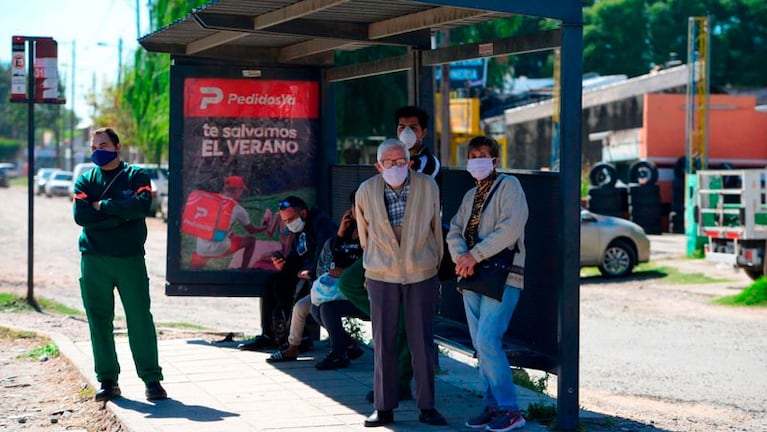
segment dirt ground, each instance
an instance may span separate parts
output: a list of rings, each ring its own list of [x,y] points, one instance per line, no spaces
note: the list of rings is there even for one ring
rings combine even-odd
[[[101,403],[92,402],[93,391],[73,365],[63,356],[28,356],[32,351],[46,346],[51,341],[42,336],[27,332],[13,330],[9,332],[0,331],[0,400],[0,431],[81,431],[95,432],[99,431],[120,432],[124,430],[118,419]],[[30,328],[37,319],[31,314],[23,318],[18,314],[10,319]],[[66,317],[50,317],[48,324],[56,323],[60,324],[62,320],[71,320]],[[45,318],[35,326],[45,324]],[[75,328],[83,326],[73,323]]]
[[[730,308],[710,304],[711,297],[736,293],[751,282],[743,275],[702,261],[680,258],[684,251],[683,238],[665,235],[652,237],[653,263],[688,273],[701,273],[721,280],[715,283],[680,285],[667,282],[662,274],[652,272],[621,280],[581,279],[580,379],[579,394],[582,409],[600,414],[583,420],[583,431],[767,431],[767,308]],[[91,399],[82,397],[85,380],[61,357],[42,362],[15,357],[45,343],[39,341],[0,339],[0,386],[0,430],[57,430],[121,431],[119,423]],[[172,323],[191,323],[213,330],[258,334],[257,299],[170,297],[164,295],[166,225],[159,219],[150,219],[147,258],[153,300],[152,309],[162,337],[185,337]],[[72,221],[70,202],[65,199],[35,198],[35,294],[82,311],[78,289],[79,257],[76,247],[79,230]],[[0,191],[0,244],[6,246],[0,266],[0,292],[26,294],[26,189],[18,186]],[[62,333],[74,341],[87,339],[87,325],[82,318],[32,313],[0,312],[0,324],[38,331]],[[556,377],[550,377],[550,393],[556,394]]]

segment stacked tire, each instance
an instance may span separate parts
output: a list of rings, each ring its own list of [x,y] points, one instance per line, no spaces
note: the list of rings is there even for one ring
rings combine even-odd
[[[657,168],[653,162],[645,160],[640,160],[632,165],[629,172],[630,183],[628,190],[628,199],[630,219],[634,222],[642,227],[647,234],[662,234],[660,189],[656,183],[658,178],[658,172]]]
[[[589,175],[592,186],[589,189],[589,210],[595,213],[609,216],[622,217],[627,207],[627,192],[625,187],[616,187],[616,183],[618,179],[618,174],[616,168],[612,165],[608,163],[599,163],[592,168]]]

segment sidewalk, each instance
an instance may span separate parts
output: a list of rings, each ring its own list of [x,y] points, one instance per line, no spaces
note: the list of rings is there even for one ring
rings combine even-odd
[[[163,384],[171,399],[154,403],[145,400],[143,384],[136,375],[126,337],[118,337],[116,343],[122,371],[120,378],[122,397],[107,404],[129,432],[158,432],[181,431],[189,432],[300,431],[365,431],[376,430],[363,427],[363,421],[374,409],[364,398],[372,386],[373,355],[370,348],[348,368],[334,371],[319,371],[314,368],[315,360],[311,357],[299,358],[299,361],[273,364],[267,363],[268,352],[244,352],[236,349],[236,343],[213,343],[198,339],[159,340],[160,361],[165,377]],[[437,408],[447,419],[449,425],[440,427],[429,426],[418,422],[418,411],[414,401],[403,401],[395,412],[395,423],[377,430],[410,431],[466,431],[464,420],[478,413],[483,407],[476,368],[440,354],[440,370],[436,378]],[[89,341],[75,342],[61,336],[52,335],[62,353],[70,359],[94,388],[98,388],[93,371],[93,361]],[[553,404],[557,402],[517,386],[520,406],[523,410],[531,403],[544,399]],[[310,355],[321,357],[329,350],[322,340]],[[536,422],[529,422],[524,431],[532,432],[549,430]]]

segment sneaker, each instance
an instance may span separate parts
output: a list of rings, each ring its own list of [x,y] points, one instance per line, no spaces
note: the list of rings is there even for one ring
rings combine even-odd
[[[147,384],[146,386],[145,395],[147,399],[151,401],[158,400],[163,400],[168,398],[166,390],[161,386],[160,382],[155,381]]]
[[[101,386],[99,390],[95,393],[94,401],[105,402],[121,396],[121,391],[117,381],[106,380],[101,382]]]
[[[519,411],[499,411],[496,416],[486,427],[486,431],[497,432],[505,432],[525,427],[526,421]]]
[[[238,350],[249,351],[256,351],[269,348],[277,348],[276,343],[270,338],[264,335],[259,335],[250,342],[242,343],[238,345]]]
[[[486,407],[481,414],[474,417],[468,419],[465,424],[466,427],[472,429],[484,429],[491,421],[495,419],[497,412],[494,408]]]
[[[354,360],[360,357],[364,354],[364,351],[355,343],[350,345],[349,345],[346,350],[346,354],[349,359],[350,360]]]
[[[348,358],[345,354],[337,354],[331,351],[327,356],[315,365],[315,368],[319,370],[332,370],[341,368],[345,368],[349,366],[350,362]]]

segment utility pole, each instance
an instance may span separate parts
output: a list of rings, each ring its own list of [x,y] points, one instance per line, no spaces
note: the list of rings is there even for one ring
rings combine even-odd
[[[74,141],[75,137],[74,133],[75,127],[75,89],[76,85],[75,74],[76,69],[75,65],[76,55],[76,44],[74,40],[72,42],[71,78],[70,115],[69,119],[70,121],[69,127],[70,133],[68,170],[73,171],[75,164]]]

